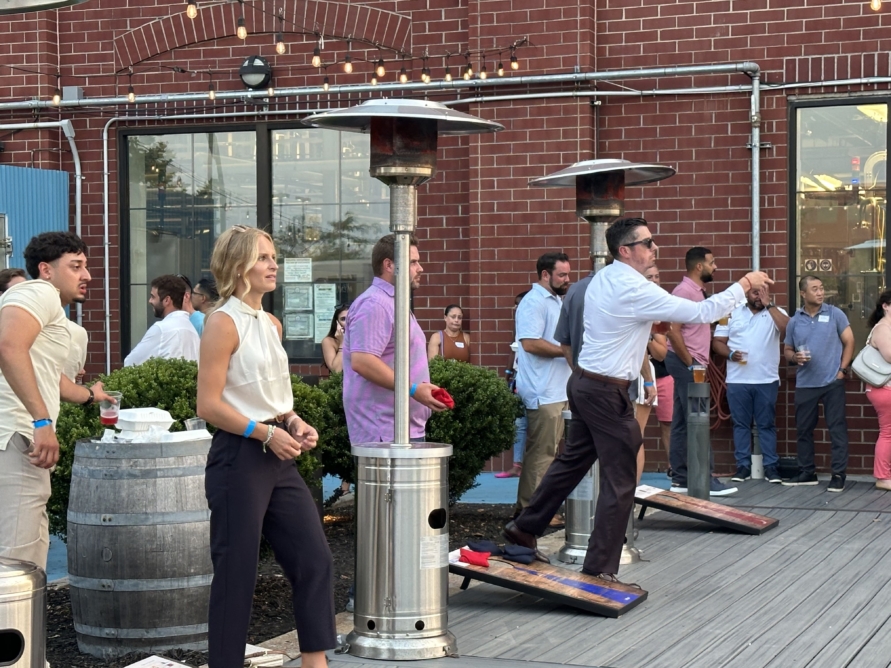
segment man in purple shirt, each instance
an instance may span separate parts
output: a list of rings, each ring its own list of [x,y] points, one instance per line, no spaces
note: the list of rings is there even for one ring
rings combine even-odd
[[[350,305],[343,338],[343,400],[350,440],[352,444],[392,442],[395,436],[394,418],[395,354],[395,268],[394,257],[395,235],[391,234],[379,239],[372,251],[372,268],[375,276],[371,286]],[[426,423],[432,411],[438,412],[446,409],[445,405],[433,398],[432,391],[439,388],[430,383],[425,334],[411,314],[409,343],[410,383],[416,387],[410,402],[410,439],[424,440]],[[422,272],[416,240],[412,234],[410,252],[410,277],[412,290],[419,287]]]
[[[692,365],[708,366],[711,346],[711,326],[707,324],[672,324],[668,334],[669,342],[665,365],[674,380],[674,403],[670,442],[670,456],[671,492],[687,493],[687,428],[686,424],[688,385],[693,382]],[[694,247],[687,251],[685,258],[687,274],[679,285],[673,290],[672,295],[701,303],[707,297],[704,286],[713,280],[713,273],[717,269],[714,256],[708,248]],[[736,487],[728,487],[712,476],[710,496],[722,496],[735,493]],[[713,456],[710,451],[710,469],[713,469]]]

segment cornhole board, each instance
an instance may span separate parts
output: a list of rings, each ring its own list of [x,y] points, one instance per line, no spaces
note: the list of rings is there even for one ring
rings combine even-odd
[[[624,584],[609,583],[575,571],[535,561],[527,565],[505,560],[500,557],[489,557],[489,568],[459,562],[460,550],[449,553],[449,572],[465,578],[460,589],[466,589],[471,580],[478,580],[610,618],[617,618],[635,607],[647,599],[647,592]]]
[[[695,498],[684,494],[680,494],[645,485],[636,487],[635,502],[642,507],[638,519],[643,519],[646,508],[651,507],[710,523],[728,529],[752,535],[759,535],[775,527],[780,523],[777,519],[738,509],[734,507]]]

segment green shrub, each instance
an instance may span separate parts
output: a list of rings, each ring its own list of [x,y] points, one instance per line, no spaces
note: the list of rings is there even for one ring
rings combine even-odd
[[[454,503],[467,491],[477,485],[475,481],[488,460],[512,446],[515,435],[515,420],[521,411],[518,397],[509,390],[507,383],[492,370],[457,361],[436,357],[430,363],[431,382],[446,389],[455,401],[455,409],[433,414],[427,424],[426,437],[428,441],[453,444],[454,453],[449,462],[449,500]]]
[[[355,467],[350,448],[350,443],[344,410],[342,393],[343,389],[343,373],[332,373],[328,378],[320,382],[319,389],[324,392],[327,398],[327,409],[329,420],[325,428],[325,443],[321,452],[325,473],[354,484]]]
[[[122,407],[156,407],[169,412],[175,421],[170,431],[182,431],[184,420],[195,416],[197,388],[197,363],[181,360],[168,360],[153,358],[140,365],[118,369],[107,376],[100,377],[106,389],[123,392]],[[60,458],[52,479],[52,493],[48,506],[51,532],[65,539],[67,531],[67,510],[74,450],[77,440],[101,435],[105,428],[99,421],[98,405],[87,407],[64,403],[55,428],[60,445]],[[328,420],[327,398],[324,392],[308,386],[296,377],[292,378],[295,400],[295,410],[320,431],[320,442]],[[298,458],[298,468],[309,486],[321,484],[318,477],[319,460],[310,453]]]

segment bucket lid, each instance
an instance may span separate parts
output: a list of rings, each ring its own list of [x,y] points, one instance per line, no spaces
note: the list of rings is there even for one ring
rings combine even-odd
[[[375,443],[353,444],[350,452],[355,456],[373,458],[398,459],[416,459],[450,457],[453,453],[453,446],[449,444],[426,442],[412,442],[409,447],[392,443],[373,442]]]
[[[44,588],[46,583],[46,576],[43,570],[33,563],[19,560],[0,557],[0,596],[11,594],[25,593]]]

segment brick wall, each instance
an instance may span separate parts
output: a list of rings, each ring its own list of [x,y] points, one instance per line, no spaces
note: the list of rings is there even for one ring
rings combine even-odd
[[[640,91],[747,84],[741,73],[598,83],[601,106],[593,107],[587,97],[468,104],[458,109],[503,123],[503,133],[441,140],[438,177],[421,188],[419,209],[425,284],[416,299],[417,313],[427,332],[440,328],[442,306],[460,301],[476,342],[474,362],[499,369],[508,364],[513,297],[534,280],[534,260],[544,251],[559,248],[570,254],[578,277],[587,271],[588,226],[576,218],[571,190],[528,188],[527,181],[591,156],[670,163],[679,173],[664,183],[626,189],[628,214],[647,216],[659,242],[663,284],[670,288],[681,279],[683,253],[690,245],[709,245],[718,257],[717,290],[749,267],[751,258],[749,97],[739,92],[620,97],[605,95],[633,88]],[[489,73],[494,70],[498,50],[524,36],[530,43],[518,51],[523,74],[537,75],[581,71],[753,61],[763,68],[762,139],[773,147],[761,151],[761,265],[778,279],[774,294],[783,306],[789,303],[787,95],[844,94],[888,86],[842,85],[774,90],[770,86],[889,74],[891,12],[872,13],[866,2],[811,0],[803,7],[780,0],[703,0],[696,2],[649,0],[399,0],[345,4],[287,0],[277,3],[302,20],[347,27],[402,44],[416,54],[449,52],[454,75],[465,50],[486,49]],[[235,37],[233,6],[219,4],[200,31],[184,17],[180,0],[94,0],[72,8],[7,18],[0,25],[0,100],[48,99],[59,70],[64,85],[83,85],[90,97],[125,94],[128,78],[114,72],[132,64],[137,94],[207,90],[208,77],[178,74],[163,66],[213,71],[218,90],[239,90],[237,70],[242,58],[259,52],[272,62],[277,87],[319,83],[320,74],[308,68],[314,38],[288,33],[289,53],[277,57],[271,45],[276,22],[256,12],[247,14],[250,35],[244,43]],[[85,310],[85,324],[90,330],[89,371],[100,372],[105,360],[102,275],[103,209],[102,129],[112,115],[129,109],[107,109],[41,110],[38,120],[72,118],[84,168],[84,237],[94,251],[91,263],[96,275]],[[71,159],[59,131],[23,131],[3,138],[1,163],[72,170]],[[112,285],[112,359],[120,363],[117,138],[114,125],[110,135],[110,265]],[[849,388],[853,469],[870,470],[876,421],[856,381]],[[354,75],[328,69],[333,84],[367,81],[378,50],[353,43]],[[788,413],[791,385],[784,377],[779,404],[780,450],[794,450],[793,422]],[[720,469],[733,466],[728,428],[714,432]],[[248,110],[254,107],[218,101],[181,105],[179,110]],[[554,85],[544,88],[519,85],[498,94],[573,90],[572,86]],[[356,102],[319,96],[300,101],[305,108]],[[35,113],[0,111],[0,123],[32,121]],[[662,465],[653,421],[647,435],[652,463]],[[427,62],[439,79],[445,63],[441,56]],[[328,41],[325,51],[344,53],[346,44]],[[41,71],[39,76],[10,69],[9,65]],[[386,53],[390,81],[394,71],[391,54]],[[316,365],[298,370],[318,374]],[[148,111],[171,112],[170,105]]]

